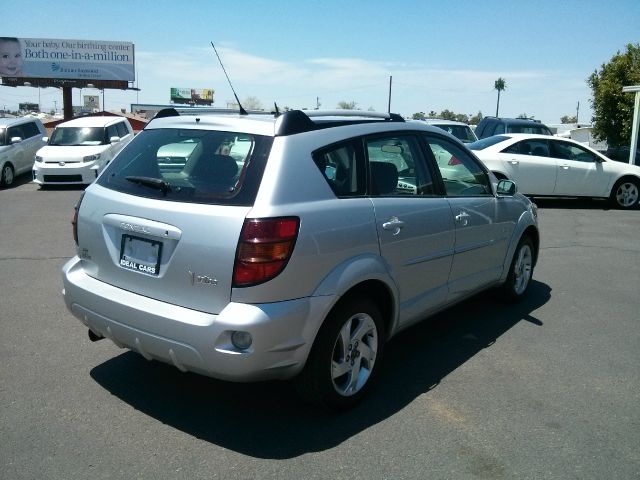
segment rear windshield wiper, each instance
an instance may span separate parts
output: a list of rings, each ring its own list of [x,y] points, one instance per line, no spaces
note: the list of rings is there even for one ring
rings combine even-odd
[[[167,192],[171,192],[171,187],[169,183],[161,179],[151,177],[139,176],[126,176],[126,180],[130,181],[130,182],[142,185],[159,190],[166,196]]]

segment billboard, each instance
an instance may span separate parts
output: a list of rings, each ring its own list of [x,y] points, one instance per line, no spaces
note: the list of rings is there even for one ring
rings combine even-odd
[[[39,112],[40,108],[39,104],[35,103],[25,102],[23,103],[19,103],[18,106],[19,110],[22,111]]]
[[[0,37],[0,76],[4,78],[22,78],[71,79],[89,81],[124,81],[131,82],[135,81],[134,48],[133,43],[108,41],[51,39]]]
[[[84,95],[83,98],[83,105],[85,108],[94,109],[99,109],[100,107],[100,99],[99,95]]]
[[[203,89],[181,88],[172,87],[170,90],[170,99],[171,103],[178,104],[203,105],[211,106],[213,103],[213,97],[214,89]]]

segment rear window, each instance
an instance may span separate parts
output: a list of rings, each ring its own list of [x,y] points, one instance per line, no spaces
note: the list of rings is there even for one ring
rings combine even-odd
[[[97,183],[107,188],[134,195],[171,201],[194,203],[243,205],[253,205],[273,138],[232,132],[184,129],[156,129],[142,131],[117,156],[98,179]]]
[[[467,147],[473,150],[482,150],[489,147],[509,139],[509,137],[498,135],[495,136],[489,137],[467,144]]]
[[[464,143],[469,143],[477,140],[471,128],[465,125],[438,124],[432,124],[439,128],[446,131],[460,140]]]
[[[532,134],[551,135],[550,130],[546,126],[542,125],[507,125],[507,133],[519,133]]]

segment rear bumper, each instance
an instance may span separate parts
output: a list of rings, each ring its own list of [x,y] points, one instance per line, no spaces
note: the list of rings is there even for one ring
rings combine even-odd
[[[76,162],[62,165],[53,163],[43,163],[35,163],[32,170],[33,180],[35,184],[90,184],[96,179],[99,172],[99,167],[95,162],[81,163]]]
[[[244,304],[231,302],[217,315],[201,312],[151,299],[104,283],[85,274],[80,258],[74,257],[64,265],[62,271],[64,288],[63,294],[67,307],[73,315],[94,332],[111,340],[118,346],[136,351],[149,360],[154,359],[173,365],[183,371],[191,371],[219,379],[235,381],[252,381],[290,378],[296,375],[303,367],[318,329],[333,300],[332,296],[314,297],[264,304]],[[237,350],[231,343],[231,332],[236,330],[247,331],[253,336],[253,345],[246,351]]]

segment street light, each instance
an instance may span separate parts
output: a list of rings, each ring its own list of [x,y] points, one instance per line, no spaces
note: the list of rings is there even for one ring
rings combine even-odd
[[[633,117],[629,161],[630,164],[635,164],[636,153],[638,145],[638,137],[640,102],[640,85],[636,85],[634,86],[626,86],[622,88],[623,93],[635,93],[634,113]]]

